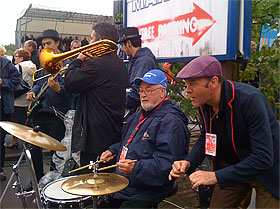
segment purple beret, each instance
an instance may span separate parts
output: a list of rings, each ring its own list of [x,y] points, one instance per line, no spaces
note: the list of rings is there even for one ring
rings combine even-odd
[[[222,68],[220,63],[216,58],[209,56],[202,56],[197,58],[196,58],[190,62],[178,73],[176,77],[179,79],[185,79],[204,78],[210,78],[214,76],[218,76],[218,77],[222,76]]]

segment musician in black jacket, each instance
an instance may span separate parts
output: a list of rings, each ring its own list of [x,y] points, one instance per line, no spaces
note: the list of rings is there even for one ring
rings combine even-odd
[[[70,109],[71,105],[71,94],[66,92],[64,88],[64,80],[60,74],[55,80],[54,77],[49,77],[38,81],[27,95],[27,101],[34,101],[36,97],[40,92],[45,84],[50,87],[45,90],[44,98],[42,103],[42,107],[34,114],[33,119],[33,126],[39,126],[41,132],[45,133],[59,141],[60,141],[64,138],[65,128],[63,121],[55,115],[54,111],[50,108],[53,106],[57,109],[64,113],[65,113]],[[47,30],[43,31],[42,40],[42,46],[45,48],[51,48],[55,50],[58,50],[60,43],[58,32],[52,29]],[[36,176],[38,181],[44,175],[43,170],[43,166],[42,153],[41,148],[35,146],[31,151],[33,163],[35,168]],[[54,164],[55,163],[51,162],[51,170],[55,169],[54,168]],[[41,71],[41,76],[46,75],[46,71]]]
[[[65,77],[65,88],[70,92],[75,93],[79,93],[76,110],[72,136],[72,152],[81,151],[81,165],[85,165],[94,160],[111,145],[121,140],[122,124],[123,124],[125,97],[128,78],[128,74],[124,64],[114,51],[105,55],[87,60],[87,56],[79,54],[76,60],[71,63]],[[104,23],[100,23],[93,26],[91,37],[91,43],[104,39],[109,39],[115,42],[118,40],[118,32],[114,25]],[[81,66],[86,59],[87,61],[83,67]]]

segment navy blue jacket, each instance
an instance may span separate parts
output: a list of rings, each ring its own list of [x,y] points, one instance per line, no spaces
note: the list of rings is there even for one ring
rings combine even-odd
[[[155,61],[155,57],[149,48],[145,47],[143,48],[139,48],[136,52],[135,54],[129,61],[128,71],[129,75],[129,82],[131,89],[126,95],[126,108],[130,109],[133,108],[140,106],[140,100],[139,95],[137,92],[137,88],[135,84],[134,83],[135,78],[138,77],[143,77],[145,73],[152,69],[158,69],[157,65]]]
[[[5,114],[10,114],[14,112],[14,96],[13,92],[15,88],[16,88],[20,81],[20,74],[16,68],[11,62],[11,61],[4,57],[0,57],[1,66],[0,73],[2,81],[1,90],[1,99],[3,102],[3,106]]]
[[[135,159],[139,160],[136,162],[131,175],[125,175],[120,173],[118,169],[116,169],[116,173],[124,176],[129,179],[129,184],[127,188],[119,192],[114,194],[114,198],[121,199],[135,199],[155,202],[159,202],[174,192],[174,181],[169,181],[168,176],[174,161],[181,159],[187,154],[189,144],[190,136],[187,126],[188,125],[188,121],[181,109],[171,101],[165,101],[159,109],[147,118],[147,119],[140,127],[128,148],[126,159]],[[109,147],[109,150],[114,154],[118,154],[117,160],[118,162],[121,152],[121,148],[126,144],[129,137],[139,122],[142,111],[141,109],[129,117],[123,134],[122,141]]]
[[[49,107],[53,106],[57,109],[64,113],[66,113],[71,107],[72,98],[72,94],[66,91],[64,87],[64,78],[60,75],[59,74],[58,79],[58,80],[60,84],[61,92],[57,93],[52,89],[49,86],[45,93],[45,98],[42,103],[42,107],[37,111],[47,113],[54,114],[54,111]],[[30,92],[35,92],[36,96],[39,93],[45,82],[47,82],[49,77],[37,81],[37,82],[33,87]],[[38,75],[38,78],[47,74],[45,71],[40,71]]]
[[[272,110],[267,102],[265,97],[260,91],[253,87],[246,84],[225,80],[225,94],[224,98],[226,103],[225,113],[227,132],[230,137],[231,143],[240,161],[239,163],[215,171],[218,182],[221,189],[232,186],[237,183],[244,181],[257,179],[273,194],[279,198],[279,124]],[[209,132],[209,105],[203,105],[198,109],[201,115],[202,127],[201,134],[191,153],[185,158],[192,163],[190,173],[202,162],[205,157],[205,131]],[[218,159],[214,158],[216,163],[220,163]],[[216,139],[219,140],[219,135]]]

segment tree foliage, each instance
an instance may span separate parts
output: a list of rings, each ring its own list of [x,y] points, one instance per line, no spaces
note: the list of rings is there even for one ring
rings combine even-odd
[[[16,46],[14,44],[10,44],[8,45],[4,45],[5,49],[6,49],[6,53],[4,54],[8,55],[13,56],[15,49],[16,51]]]
[[[280,105],[280,99],[279,101],[280,91],[280,73],[279,66],[280,68],[279,44],[279,40],[276,39],[273,47],[263,46],[261,51],[255,50],[251,50],[251,58],[246,66],[245,71],[240,71],[239,76],[240,74],[239,81],[254,80],[258,82],[258,87],[266,97],[269,103],[273,109],[277,116],[278,120],[280,119],[279,109]],[[252,39],[259,47],[260,43],[261,31],[262,25],[266,25],[272,27],[270,28],[279,30],[279,15],[280,1],[276,0],[268,1],[270,0],[253,0],[252,3]]]
[[[168,95],[170,99],[179,105],[189,120],[189,124],[192,124],[191,129],[195,129],[198,125],[200,128],[200,120],[198,110],[193,108],[192,105],[191,101],[185,92],[185,82],[182,80],[176,79],[176,76],[178,73],[187,63],[179,62],[177,62],[172,64],[167,68],[165,68],[164,65],[161,67],[163,71],[167,73],[168,81],[169,79],[168,91]]]

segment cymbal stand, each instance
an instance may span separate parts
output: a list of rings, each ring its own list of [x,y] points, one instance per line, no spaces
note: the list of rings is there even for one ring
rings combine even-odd
[[[91,170],[92,169],[93,174],[93,178],[97,178],[98,177],[98,173],[97,173],[99,166],[99,156],[98,156],[95,162],[91,161],[90,160],[90,164],[88,168]],[[97,209],[97,198],[99,197],[95,196],[92,196],[93,203],[92,207],[93,209]]]
[[[91,171],[91,168],[94,175],[93,178],[97,178],[98,176],[98,172],[97,174],[99,166],[99,161],[98,163],[99,159],[99,156],[98,156],[95,162],[91,161],[90,162],[89,168]]]
[[[26,197],[31,196],[34,192],[36,195],[35,197],[38,208],[43,208],[42,205],[39,189],[37,181],[33,163],[31,158],[31,154],[29,149],[25,147],[27,146],[23,142],[23,148],[24,148],[19,159],[16,164],[14,164],[12,168],[13,172],[6,186],[0,199],[0,206],[1,204],[3,199],[8,189],[12,182],[14,176],[16,176],[16,180],[13,184],[12,187],[13,189],[18,188],[18,190],[15,194],[17,197],[21,199],[24,208],[27,209],[27,206]],[[35,191],[33,190],[28,192],[24,191],[21,179],[19,170],[19,166],[24,156],[25,156],[26,161],[31,172],[34,185]]]
[[[23,143],[24,150],[26,159],[27,164],[28,162],[28,168],[29,166],[32,176],[33,183],[34,187],[33,185],[33,191],[31,192],[35,192],[35,198],[38,208],[43,208],[42,205],[42,204],[39,188],[37,181],[35,170],[31,156],[30,150],[26,148],[25,143]],[[30,146],[32,146],[31,144]]]
[[[13,172],[8,182],[0,199],[0,203],[2,203],[2,201],[8,189],[8,188],[12,182],[14,176],[16,176],[16,180],[17,179],[13,184],[12,188],[15,189],[18,185],[18,193],[20,193],[22,194],[21,198],[24,208],[27,208],[26,200],[25,199],[25,195],[32,195],[30,194],[24,194],[23,188],[20,177],[19,172],[19,166],[21,162],[24,155],[24,152],[22,152],[20,157],[16,164],[12,167]]]
[[[93,209],[97,209],[97,196],[92,196],[93,200]]]

